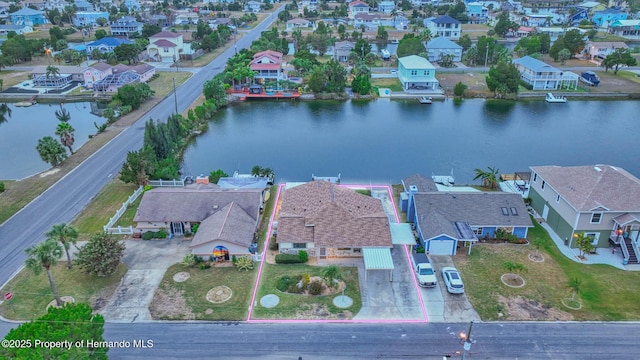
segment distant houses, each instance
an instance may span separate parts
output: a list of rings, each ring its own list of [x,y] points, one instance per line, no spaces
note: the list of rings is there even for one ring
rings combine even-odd
[[[93,51],[97,50],[104,54],[113,52],[114,48],[115,48],[123,44],[133,44],[133,41],[126,39],[111,37],[105,37],[90,43],[86,46],[89,56]]]

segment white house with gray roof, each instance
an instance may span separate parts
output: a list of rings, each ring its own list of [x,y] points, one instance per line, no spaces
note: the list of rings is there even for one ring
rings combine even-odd
[[[512,60],[521,75],[521,79],[532,87],[533,90],[556,90],[562,88],[566,88],[573,89],[577,88],[578,79],[578,75],[572,72],[559,69],[534,58],[529,56],[524,57]]]
[[[462,58],[462,47],[454,42],[446,38],[442,37],[437,37],[426,43],[426,48],[428,56],[428,60],[432,62],[436,62],[441,60],[443,56],[448,55],[452,56],[452,62],[460,62]]]
[[[451,17],[452,16],[444,15],[439,17],[434,17],[423,20],[425,27],[431,31],[432,36],[438,36],[447,38],[451,40],[459,40],[461,33],[461,22],[456,19]]]
[[[574,235],[585,234],[593,239],[592,244],[597,248],[620,245],[628,262],[636,262],[640,243],[640,180],[623,169],[609,165],[590,165],[565,167],[557,166],[539,166],[531,167],[532,173],[529,194],[531,205],[554,232],[570,247],[575,248]]]

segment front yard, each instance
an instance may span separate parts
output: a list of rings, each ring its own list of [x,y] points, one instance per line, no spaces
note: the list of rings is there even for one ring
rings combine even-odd
[[[469,300],[484,321],[503,320],[588,320],[605,321],[640,320],[640,305],[637,301],[637,295],[640,291],[640,272],[624,271],[605,265],[588,265],[575,262],[565,257],[559,250],[548,234],[535,220],[535,228],[529,231],[528,241],[538,238],[542,239],[540,254],[545,257],[545,262],[533,262],[527,257],[536,251],[532,245],[499,245],[483,244],[474,246],[471,256],[457,255],[453,260],[462,274]],[[520,288],[512,288],[505,286],[499,278],[507,272],[503,266],[506,261],[525,265],[526,271],[521,273],[527,284]],[[581,283],[579,293],[575,296],[582,304],[581,310],[573,310],[564,306],[562,301],[571,298],[573,290],[568,286],[571,279],[578,279]]]

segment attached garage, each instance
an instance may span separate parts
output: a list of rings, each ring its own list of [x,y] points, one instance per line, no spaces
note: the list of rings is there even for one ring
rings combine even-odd
[[[426,241],[426,249],[429,254],[436,255],[455,255],[456,241],[457,240],[447,237],[436,239],[430,239]]]

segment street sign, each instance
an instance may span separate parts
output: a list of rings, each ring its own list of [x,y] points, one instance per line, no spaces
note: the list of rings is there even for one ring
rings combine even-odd
[[[4,294],[4,299],[6,300],[10,300],[12,297],[12,293],[10,292],[8,292]]]

